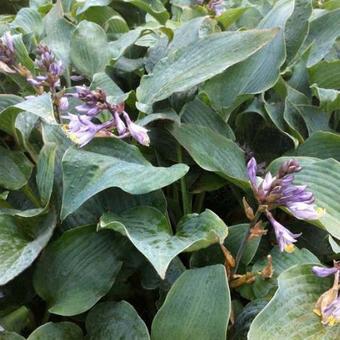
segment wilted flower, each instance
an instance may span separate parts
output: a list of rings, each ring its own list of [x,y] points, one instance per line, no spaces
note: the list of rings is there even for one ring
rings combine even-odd
[[[315,305],[314,312],[321,317],[321,320],[324,325],[332,326],[340,322],[340,308],[339,285],[339,265],[336,261],[334,264],[334,268],[337,270],[331,274],[330,271],[321,271],[321,267],[313,267],[313,271],[316,275],[324,277],[335,273],[333,286],[319,297],[319,298]]]
[[[13,37],[11,36],[10,32],[6,32],[0,39],[0,69],[1,69],[6,72],[10,73],[14,73],[15,71],[12,66],[15,66],[15,50],[13,41]]]

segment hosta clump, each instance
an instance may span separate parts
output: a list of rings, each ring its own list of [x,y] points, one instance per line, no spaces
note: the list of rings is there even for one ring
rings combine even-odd
[[[340,65],[339,56],[340,8],[335,1],[288,0],[272,1],[109,1],[4,1],[0,10],[0,339],[151,339],[155,340],[294,339],[338,339],[340,332],[339,274],[340,232],[340,123]]]

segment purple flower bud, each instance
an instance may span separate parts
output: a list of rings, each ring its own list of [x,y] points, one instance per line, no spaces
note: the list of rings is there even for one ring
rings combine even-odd
[[[14,45],[14,41],[12,36],[10,32],[6,32],[3,36],[2,39],[4,43],[11,52],[14,53],[15,51]]]
[[[334,267],[330,268],[317,266],[313,266],[312,269],[313,273],[318,276],[321,277],[326,277],[334,274],[338,272],[340,270]]]
[[[248,161],[247,166],[247,171],[249,179],[254,189],[255,188],[257,187],[256,171],[257,173],[257,163],[254,157],[253,157]]]
[[[294,234],[291,232],[277,221],[274,218],[271,213],[267,211],[266,215],[272,225],[273,226],[277,241],[281,252],[285,251],[287,252],[291,252],[295,249],[293,243],[297,242],[296,238],[300,236],[302,234]]]
[[[298,161],[294,159],[290,159],[290,160],[285,161],[281,166],[278,173],[278,177],[280,178],[285,176],[286,175],[301,171],[302,167],[299,165]]]
[[[208,4],[208,9],[215,12],[215,15],[218,16],[222,14],[225,10],[224,4],[224,0],[211,0]]]
[[[73,81],[80,81],[84,80],[84,77],[80,75],[73,75],[69,78]]]
[[[292,214],[298,219],[305,220],[316,220],[320,217],[314,205],[309,203],[301,202],[296,202],[292,204],[288,202],[287,207]]]
[[[67,111],[69,107],[69,103],[67,97],[61,97],[59,101],[59,110],[63,112]]]
[[[143,127],[133,123],[127,113],[124,111],[123,113],[129,132],[134,139],[139,143],[146,146],[149,146],[150,142],[150,140],[148,134],[148,130]]]
[[[114,114],[115,124],[117,131],[119,135],[123,135],[126,131],[126,126],[123,121],[120,117],[117,111]]]

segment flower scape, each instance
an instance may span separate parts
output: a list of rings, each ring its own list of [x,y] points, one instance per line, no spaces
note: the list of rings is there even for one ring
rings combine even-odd
[[[3,0],[0,7],[0,340],[40,339],[71,340],[203,340],[340,339],[340,44],[340,7],[337,1],[287,0],[268,1],[176,0],[171,1],[121,0]]]

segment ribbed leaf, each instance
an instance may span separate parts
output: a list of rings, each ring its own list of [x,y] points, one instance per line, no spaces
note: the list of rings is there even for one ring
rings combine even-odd
[[[0,286],[5,284],[14,278],[30,266],[48,242],[51,237],[56,224],[56,215],[52,212],[43,219],[37,220],[34,230],[31,236],[28,235],[27,228],[31,227],[27,224],[26,228],[12,217],[8,216],[0,216]]]
[[[173,125],[170,131],[171,133],[183,147],[187,150],[190,155],[196,162],[200,166],[205,170],[215,172],[222,176],[243,187],[248,186],[248,180],[246,176],[246,172],[244,154],[241,148],[231,140],[208,128],[192,124],[183,124],[179,125]]]
[[[49,322],[39,327],[32,333],[30,335],[26,340],[43,340],[47,339],[64,340],[79,340],[83,339],[83,334],[81,329],[77,324],[70,322],[66,321],[64,322],[59,322],[57,323]]]
[[[133,194],[141,194],[150,192],[171,184],[183,176],[188,171],[188,167],[183,164],[177,164],[168,168],[159,167],[155,167],[145,160],[138,148],[119,140],[101,138],[92,142],[89,146],[80,150],[74,147],[69,148],[65,154],[63,160],[63,182],[64,186],[62,210],[61,215],[63,219],[78,208],[88,199],[104,189],[111,187],[118,187],[127,192]]]
[[[94,226],[87,226],[73,229],[64,233],[61,237],[49,245],[37,265],[33,281],[36,292],[47,302],[49,310],[52,313],[66,316],[79,314],[88,310],[103,296],[110,290],[119,271],[122,263],[119,259],[124,243],[120,239],[114,238],[112,234],[104,231],[99,233],[96,232]]]
[[[166,217],[159,211],[151,207],[135,207],[119,215],[111,214],[105,214],[101,219],[99,227],[112,229],[126,235],[136,247],[151,263],[162,278],[164,278],[168,267],[171,261],[180,253],[184,251],[192,251],[204,248],[214,243],[222,243],[227,235],[228,229],[222,220],[215,214],[212,211],[208,210],[200,214],[194,214],[186,215],[179,223],[176,229],[176,234],[172,236],[172,229]]]
[[[89,340],[114,340],[119,339],[144,340],[148,340],[150,339],[147,327],[131,304],[125,301],[119,302],[106,302],[98,304],[89,312],[86,321],[86,328],[88,332],[87,336]]]
[[[314,221],[316,225],[323,227],[333,236],[340,239],[340,201],[335,198],[340,196],[340,163],[334,159],[318,160],[314,158],[304,157],[296,157],[302,163],[303,170],[296,174],[294,183],[301,185],[308,185],[308,188],[314,193],[316,200],[316,205],[325,210],[325,211],[318,221]],[[286,158],[282,157],[274,161],[269,167],[274,173]]]
[[[226,32],[209,35],[187,46],[173,52],[156,64],[153,70],[152,74],[142,77],[141,83],[137,90],[137,96],[141,110],[150,111],[152,104],[168,97],[175,92],[184,91],[206,80],[223,71],[232,65],[245,59],[267,44],[277,33],[277,29],[271,30],[257,30],[234,32]],[[215,53],[218,49],[219,53]]]
[[[215,265],[202,268],[185,271],[175,282],[168,294],[164,303],[154,318],[152,325],[152,340],[176,340],[181,339],[210,340],[225,340],[230,311],[230,295],[225,270],[222,265]]]
[[[322,325],[320,319],[313,311],[316,302],[320,295],[330,288],[330,279],[326,278],[319,278],[314,275],[311,270],[311,265],[306,264],[304,265],[296,265],[281,274],[279,278],[279,289],[274,297],[263,310],[254,320],[250,328],[248,335],[249,340],[294,339],[317,339],[321,340],[336,339],[340,337],[340,327],[326,327]]]

